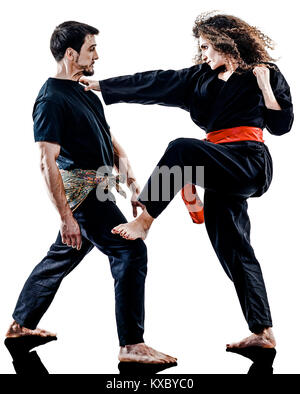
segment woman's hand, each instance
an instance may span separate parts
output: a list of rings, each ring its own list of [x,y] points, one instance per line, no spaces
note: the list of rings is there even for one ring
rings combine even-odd
[[[85,77],[81,77],[79,80],[79,82],[85,85],[85,91],[92,90],[100,91],[100,88],[99,81],[97,81],[89,80],[89,79]]]
[[[277,110],[281,110],[281,108],[275,97],[271,86],[270,79],[270,71],[268,67],[264,66],[256,66],[253,70],[253,74],[254,74],[257,80],[258,85],[262,92],[264,98],[265,104],[265,105],[268,109]]]
[[[259,88],[263,91],[267,91],[265,90],[271,89],[270,78],[270,71],[268,67],[262,66],[255,66],[253,70],[253,74],[255,75]]]

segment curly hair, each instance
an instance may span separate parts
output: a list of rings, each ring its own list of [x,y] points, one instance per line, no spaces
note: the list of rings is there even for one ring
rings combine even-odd
[[[256,27],[250,25],[241,19],[235,16],[220,14],[215,14],[215,11],[200,14],[196,19],[193,29],[193,36],[198,39],[201,36],[205,37],[211,44],[215,50],[224,54],[228,58],[234,59],[241,70],[246,71],[252,69],[256,66],[265,62],[275,61],[266,50],[268,49],[274,49],[275,44],[268,36],[264,34]],[[202,64],[203,62],[201,49],[198,40],[198,54],[194,57],[195,64]]]

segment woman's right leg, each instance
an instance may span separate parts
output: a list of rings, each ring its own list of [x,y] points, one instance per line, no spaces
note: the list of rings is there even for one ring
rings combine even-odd
[[[244,154],[239,155],[236,147],[229,147],[223,144],[213,144],[206,141],[190,138],[180,138],[171,142],[156,167],[140,195],[139,200],[145,207],[143,213],[135,220],[129,223],[118,225],[111,232],[118,234],[124,238],[132,240],[139,238],[145,239],[154,219],[158,217],[165,209],[179,191],[188,183],[194,184],[210,190],[220,190],[218,191],[230,190],[234,193],[239,193],[242,185],[244,195],[248,197],[256,191],[257,186],[253,180],[253,167],[249,168],[249,161]],[[246,144],[242,149],[246,149]]]

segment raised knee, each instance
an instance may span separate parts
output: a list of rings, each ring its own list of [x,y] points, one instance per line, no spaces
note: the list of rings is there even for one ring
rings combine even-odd
[[[189,151],[193,149],[198,145],[202,143],[203,141],[192,138],[184,138],[180,137],[182,138],[178,138],[170,142],[167,148],[167,151],[171,150],[174,151],[178,152],[183,151]]]
[[[167,149],[176,148],[180,147],[186,144],[186,140],[189,140],[186,138],[181,137],[171,141],[168,145]]]

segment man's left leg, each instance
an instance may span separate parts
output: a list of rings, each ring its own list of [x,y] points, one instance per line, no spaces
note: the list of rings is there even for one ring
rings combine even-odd
[[[60,232],[56,240],[51,246],[47,254],[37,266],[33,270],[25,284],[18,299],[13,315],[14,321],[10,326],[6,335],[5,344],[9,351],[14,361],[13,362],[17,374],[43,374],[48,373],[35,352],[29,352],[34,348],[56,339],[56,334],[40,329],[36,327],[42,317],[50,305],[64,277],[70,273],[80,262],[89,251],[93,248],[93,244],[86,239],[82,237],[82,245],[80,250],[74,249],[62,243]]]
[[[204,203],[205,205],[205,223],[208,234],[212,244],[221,264],[229,278],[233,281],[242,309],[244,315],[250,329],[253,333],[251,336],[231,345],[227,345],[228,348],[239,347],[259,346],[270,348],[275,346],[275,340],[271,331],[272,323],[270,310],[265,286],[260,265],[256,258],[252,247],[250,243],[250,222],[247,211],[247,202],[244,197],[230,196],[210,191],[205,191]]]
[[[36,328],[38,323],[49,307],[62,281],[82,260],[94,246],[86,239],[82,238],[82,245],[80,250],[74,249],[62,243],[60,232],[59,232],[56,240],[51,246],[47,254],[37,266],[33,270],[25,283],[23,288],[19,296],[13,315],[16,323],[7,333],[7,337],[19,337],[17,325],[25,328],[21,335],[31,335],[34,330],[38,336],[47,336],[47,332]]]

